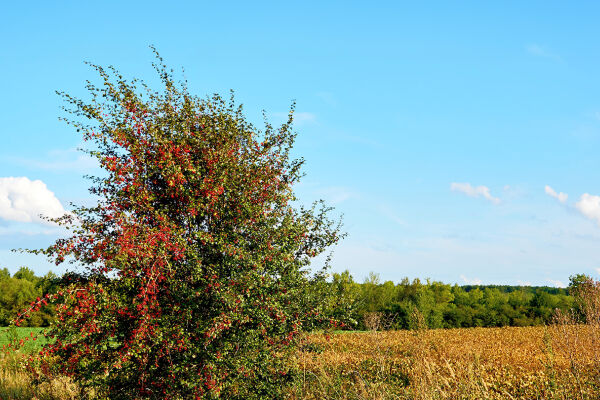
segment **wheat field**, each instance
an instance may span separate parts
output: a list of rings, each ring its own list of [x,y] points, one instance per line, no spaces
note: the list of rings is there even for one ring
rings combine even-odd
[[[441,330],[391,331],[309,336],[295,360],[299,376],[290,396],[294,398],[320,399],[600,399],[598,330],[589,325],[563,325],[546,327],[473,328]]]

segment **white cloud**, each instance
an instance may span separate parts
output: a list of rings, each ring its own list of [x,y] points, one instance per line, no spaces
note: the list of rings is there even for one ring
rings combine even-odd
[[[562,192],[558,193],[551,187],[547,184],[545,187],[545,193],[550,196],[554,198],[558,199],[558,201],[564,204],[567,200],[568,198],[568,194]]]
[[[546,281],[553,285],[553,286],[563,288],[567,286],[563,282],[559,280],[547,279]]]
[[[468,278],[463,275],[460,275],[460,277],[466,284],[473,285],[481,285],[482,283],[481,279],[477,278],[473,278],[473,279]]]
[[[562,58],[561,57],[546,47],[538,44],[533,43],[526,46],[526,51],[532,55],[539,57],[552,59],[556,60],[560,60]]]
[[[491,202],[495,204],[500,204],[500,199],[491,195],[488,187],[484,186],[480,186],[474,187],[469,183],[459,183],[453,182],[450,187],[452,191],[462,192],[468,196],[476,198],[478,197],[482,197]]]
[[[517,280],[518,285],[523,286],[531,286],[531,282],[529,281],[527,281]]]
[[[586,217],[597,222],[600,226],[600,196],[597,196],[585,193],[580,197],[580,200],[574,206]]]
[[[65,211],[60,202],[41,180],[36,180],[32,181],[26,177],[2,177],[0,180],[0,219],[23,222],[42,222],[46,223],[46,221],[40,218],[40,214],[46,217],[54,218],[64,215]]]
[[[600,275],[600,268],[595,268],[596,273]]]

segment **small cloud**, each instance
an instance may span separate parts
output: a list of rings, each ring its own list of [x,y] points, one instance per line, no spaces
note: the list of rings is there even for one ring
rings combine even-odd
[[[473,285],[481,285],[482,283],[481,279],[477,278],[470,279],[464,276],[465,275],[460,275],[460,277],[466,284]]]
[[[300,125],[310,123],[315,123],[317,119],[315,114],[308,112],[298,112],[294,113],[294,122],[298,125]]]
[[[585,193],[580,197],[580,199],[575,205],[576,209],[582,214],[589,219],[596,221],[600,226],[600,196],[597,196]]]
[[[473,198],[482,197],[494,204],[500,204],[500,199],[491,195],[488,187],[484,186],[480,186],[474,187],[469,183],[459,183],[453,182],[450,187],[452,191],[462,192],[468,196]]]
[[[531,282],[529,281],[527,281],[517,280],[518,285],[523,286],[531,286]]]
[[[4,177],[0,179],[0,219],[22,222],[38,222],[47,223],[40,215],[51,218],[59,217],[65,214],[66,212],[60,202],[41,180],[36,180],[32,181],[26,177]]]
[[[526,46],[526,49],[529,54],[539,57],[552,59],[557,60],[561,60],[560,56],[555,53],[546,47],[538,44],[533,43]]]
[[[545,193],[551,197],[558,199],[559,202],[565,204],[568,198],[567,194],[562,192],[558,193],[551,187],[547,184],[545,187]]]
[[[596,273],[600,275],[600,268],[595,268]]]
[[[565,288],[566,286],[563,282],[559,280],[547,279],[545,280],[551,284],[556,287]]]

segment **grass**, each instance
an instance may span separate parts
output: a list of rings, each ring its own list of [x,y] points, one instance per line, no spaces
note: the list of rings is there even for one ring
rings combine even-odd
[[[0,349],[3,346],[8,346],[10,342],[16,339],[16,343],[20,343],[20,340],[23,340],[23,346],[21,346],[24,352],[31,352],[39,350],[48,340],[43,334],[45,328],[33,327],[16,327],[0,327]]]

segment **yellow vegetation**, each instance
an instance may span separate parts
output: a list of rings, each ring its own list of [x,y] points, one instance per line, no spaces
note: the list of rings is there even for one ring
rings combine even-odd
[[[56,378],[49,381],[38,384],[34,384],[32,379],[29,374],[25,371],[24,364],[25,354],[18,352],[0,354],[0,400],[62,400],[79,399],[78,388],[69,378],[65,377]]]
[[[299,381],[290,394],[291,398],[320,399],[595,399],[600,398],[598,330],[590,325],[559,324],[549,327],[472,328],[464,329],[373,332],[309,336],[296,359]]]

